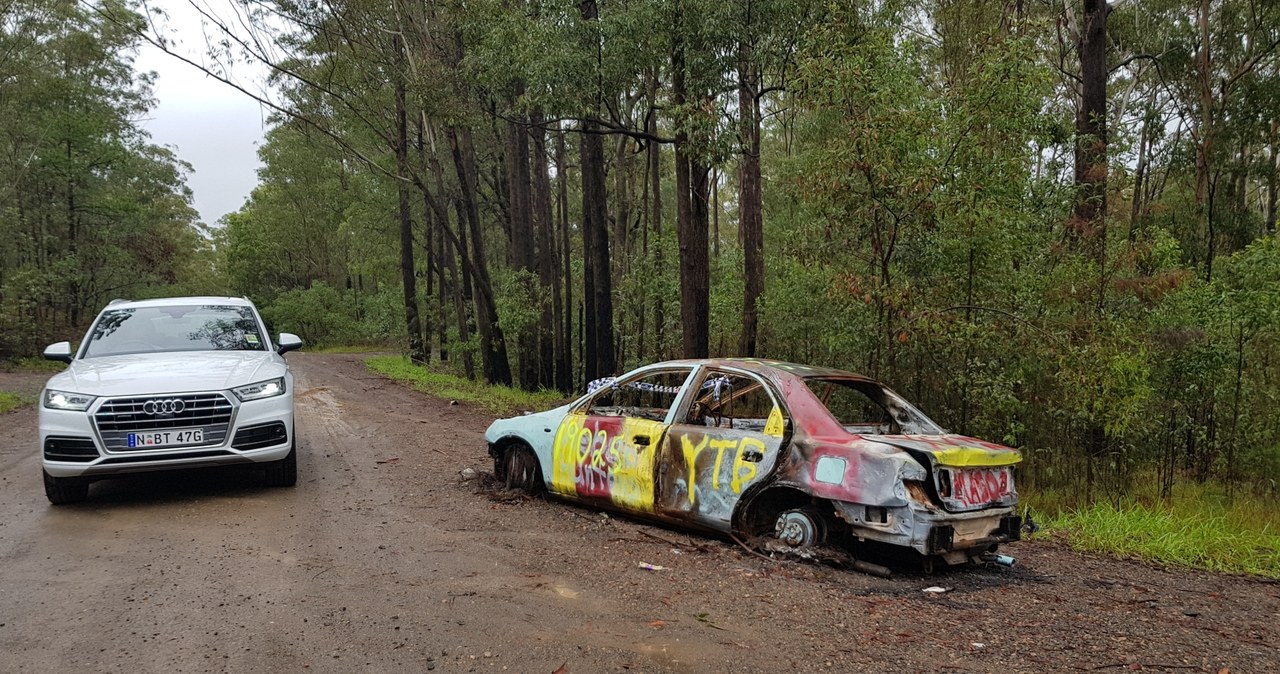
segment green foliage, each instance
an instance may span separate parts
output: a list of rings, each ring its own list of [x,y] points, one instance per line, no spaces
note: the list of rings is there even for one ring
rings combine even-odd
[[[273,330],[297,333],[308,345],[318,346],[385,343],[397,333],[402,317],[397,288],[386,286],[377,294],[370,296],[332,287],[323,281],[317,281],[309,288],[284,291],[262,309],[264,318]]]
[[[370,369],[395,381],[441,399],[469,403],[500,416],[513,415],[523,411],[540,411],[551,408],[566,402],[560,393],[549,391],[530,392],[503,386],[488,385],[414,364],[406,358],[394,356],[379,356],[366,359],[366,364]]]
[[[0,115],[6,122],[0,142],[0,357],[31,353],[51,338],[75,336],[100,307],[114,297],[161,295],[199,274],[204,231],[199,229],[183,177],[188,168],[168,150],[151,145],[136,122],[151,105],[149,81],[131,70],[136,30],[142,20],[126,2],[103,2],[92,7],[55,0],[20,0],[7,6],[0,30]]]

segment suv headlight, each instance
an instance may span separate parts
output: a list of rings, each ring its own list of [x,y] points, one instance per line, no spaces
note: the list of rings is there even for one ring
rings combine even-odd
[[[283,377],[273,379],[232,389],[233,392],[242,402],[278,396],[284,394],[286,391],[285,381]]]
[[[95,396],[55,390],[46,390],[43,399],[44,408],[73,411],[84,411],[96,400]]]

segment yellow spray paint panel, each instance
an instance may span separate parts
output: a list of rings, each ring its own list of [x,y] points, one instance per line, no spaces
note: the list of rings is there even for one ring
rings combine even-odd
[[[552,492],[586,499],[607,500],[617,507],[639,512],[653,512],[654,484],[654,458],[665,428],[661,422],[633,418],[575,415],[567,416],[558,429],[553,450]],[[637,444],[636,438],[648,437],[649,445]]]
[[[1021,462],[1021,453],[1014,450],[993,450],[976,447],[949,447],[942,449],[931,449],[932,453],[940,465],[952,467],[988,467],[1012,465]]]

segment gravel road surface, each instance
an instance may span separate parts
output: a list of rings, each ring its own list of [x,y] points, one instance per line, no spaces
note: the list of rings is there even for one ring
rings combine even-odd
[[[366,370],[357,355],[289,354],[297,381],[300,480],[295,488],[262,488],[260,471],[227,471],[156,475],[95,483],[85,504],[52,508],[42,494],[34,408],[0,415],[0,672],[604,672],[1280,672],[1280,584],[1255,579],[1175,570],[1075,553],[1049,540],[1025,541],[1003,549],[1020,560],[1014,569],[967,569],[924,576],[905,568],[888,580],[808,563],[761,559],[729,542],[689,535],[562,503],[481,488],[484,479],[462,480],[463,469],[491,470],[482,434],[491,416],[402,388]],[[0,372],[0,389],[36,395],[45,377]]]

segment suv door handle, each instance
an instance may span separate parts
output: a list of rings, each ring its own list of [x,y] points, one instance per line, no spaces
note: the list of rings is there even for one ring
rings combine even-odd
[[[633,435],[633,441],[635,445],[643,447],[649,446],[651,441],[650,437],[647,435]]]
[[[763,454],[761,451],[754,449],[745,449],[743,452],[743,460],[749,462],[757,463],[763,460]]]

